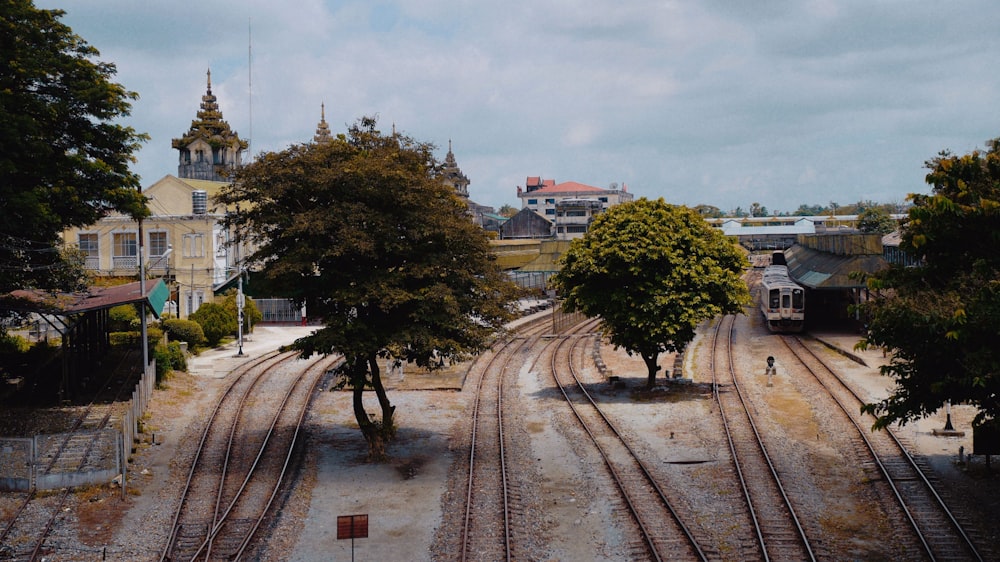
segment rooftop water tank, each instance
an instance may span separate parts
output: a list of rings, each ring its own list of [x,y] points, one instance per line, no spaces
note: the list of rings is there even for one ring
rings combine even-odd
[[[193,215],[202,215],[207,213],[207,192],[203,190],[196,190],[192,192]]]

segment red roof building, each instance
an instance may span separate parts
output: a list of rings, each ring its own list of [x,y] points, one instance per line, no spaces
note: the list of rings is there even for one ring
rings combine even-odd
[[[594,199],[600,202],[603,210],[620,203],[631,201],[633,197],[624,186],[619,190],[616,185],[611,189],[605,189],[571,181],[556,184],[554,180],[537,177],[527,177],[525,189],[518,188],[518,196],[522,204],[522,208],[529,208],[551,221],[556,222],[556,207],[559,202],[569,199]]]

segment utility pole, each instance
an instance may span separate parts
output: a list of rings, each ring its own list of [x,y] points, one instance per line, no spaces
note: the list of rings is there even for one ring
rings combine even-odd
[[[140,315],[142,356],[142,371],[144,376],[149,363],[149,355],[147,333],[146,300],[145,285],[145,268],[143,250],[143,221],[140,216],[138,219],[138,248],[137,252],[139,271],[140,292],[141,300],[139,315]]]

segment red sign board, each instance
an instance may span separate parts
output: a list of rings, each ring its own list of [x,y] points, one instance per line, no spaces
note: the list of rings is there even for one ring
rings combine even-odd
[[[360,514],[358,515],[337,516],[337,540],[343,539],[368,538],[368,514]]]

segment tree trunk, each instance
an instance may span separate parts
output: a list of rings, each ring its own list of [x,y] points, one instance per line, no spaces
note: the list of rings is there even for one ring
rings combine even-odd
[[[640,353],[647,368],[648,374],[647,385],[647,389],[652,390],[655,384],[655,378],[656,374],[661,368],[657,363],[659,352],[645,353]]]
[[[368,445],[369,451],[368,457],[370,461],[381,462],[386,459],[385,444],[379,425],[370,418],[364,407],[363,396],[367,378],[367,361],[363,359],[351,361],[347,371],[352,387],[353,409],[356,421]]]
[[[383,440],[387,442],[391,441],[395,435],[395,426],[393,421],[395,406],[391,405],[381,379],[378,364],[377,357],[373,355],[368,360],[369,367],[371,374],[371,381],[382,411],[381,431]]]

